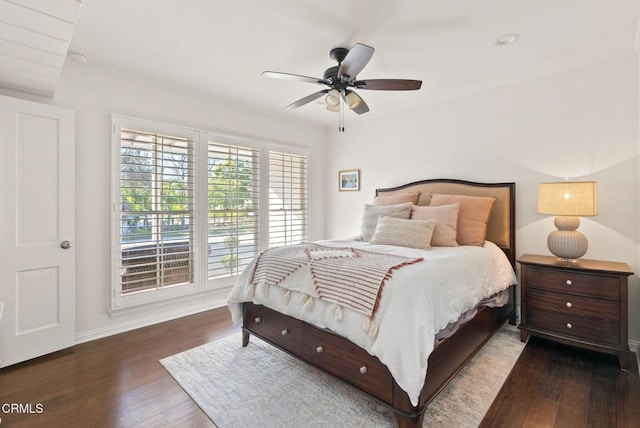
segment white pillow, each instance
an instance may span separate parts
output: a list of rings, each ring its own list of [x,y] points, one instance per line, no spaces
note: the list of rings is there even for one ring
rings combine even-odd
[[[362,218],[361,231],[361,239],[369,242],[376,228],[379,216],[387,216],[404,219],[409,219],[411,214],[412,202],[393,205],[381,205],[365,204]]]
[[[401,219],[385,216],[381,216],[378,221],[377,226],[371,240],[371,244],[380,244],[391,245],[422,249],[429,249],[434,229],[436,224],[436,220],[415,220]]]

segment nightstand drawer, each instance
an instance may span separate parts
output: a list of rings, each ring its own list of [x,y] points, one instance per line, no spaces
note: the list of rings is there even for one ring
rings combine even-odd
[[[595,343],[602,343],[614,346],[618,346],[620,341],[619,332],[619,324],[595,321],[577,317],[572,317],[550,312],[542,311],[533,311],[528,314],[528,327],[532,329],[537,329],[557,333],[572,338],[576,338]]]
[[[614,300],[619,300],[620,296],[619,278],[600,275],[579,273],[566,270],[555,270],[532,267],[528,267],[527,272],[526,280],[528,288],[534,288],[543,289],[555,292],[578,294]]]
[[[572,317],[578,317],[618,323],[620,317],[619,302],[611,300],[592,298],[568,294],[545,291],[533,289],[527,290],[527,312],[530,313],[540,310],[556,313]]]

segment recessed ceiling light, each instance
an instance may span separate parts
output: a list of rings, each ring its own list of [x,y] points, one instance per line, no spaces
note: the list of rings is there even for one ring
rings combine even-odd
[[[495,44],[498,46],[503,46],[512,44],[516,42],[519,38],[519,34],[515,33],[509,33],[501,36],[496,40]]]
[[[74,61],[81,63],[86,63],[88,60],[87,56],[77,52],[70,52],[69,55]]]

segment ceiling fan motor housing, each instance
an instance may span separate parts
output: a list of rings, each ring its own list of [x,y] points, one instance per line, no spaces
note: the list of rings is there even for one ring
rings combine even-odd
[[[339,66],[332,66],[325,71],[323,77],[326,80],[330,80],[334,82],[338,80],[337,77]]]
[[[336,47],[338,48],[333,48],[330,52],[330,58],[340,63],[344,60],[349,51],[349,49],[342,47]]]

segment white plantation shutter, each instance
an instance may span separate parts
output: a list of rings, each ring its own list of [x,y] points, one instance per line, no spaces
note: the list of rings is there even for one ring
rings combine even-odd
[[[165,300],[229,287],[260,251],[270,246],[292,245],[307,240],[307,188],[308,160],[306,149],[145,120],[114,115],[112,131],[112,281],[111,314],[138,310],[143,305],[164,305]]]
[[[260,192],[259,173],[259,149],[218,143],[208,141],[208,174],[208,218],[207,223],[209,252],[208,263],[208,275],[209,279],[240,273],[257,253],[259,248],[259,196]]]
[[[272,247],[296,244],[307,240],[307,156],[275,151],[269,151],[269,246]]]
[[[194,238],[194,140],[185,138],[122,128],[120,132],[120,178],[119,182],[120,210],[119,227],[121,293],[125,295],[141,291],[193,282]]]

